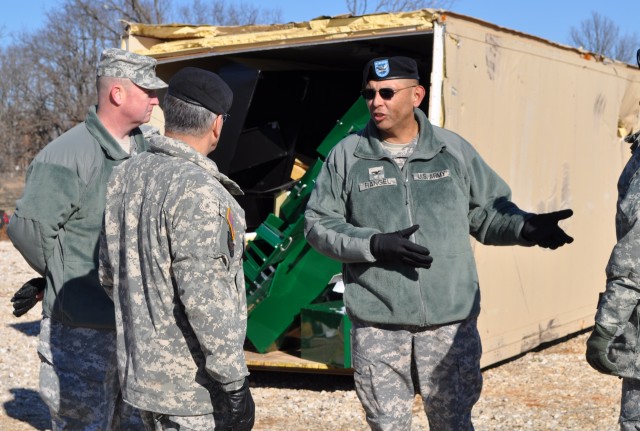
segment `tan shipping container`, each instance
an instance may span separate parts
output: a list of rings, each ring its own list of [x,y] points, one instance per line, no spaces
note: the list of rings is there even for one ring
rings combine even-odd
[[[617,192],[615,183],[631,151],[622,138],[640,128],[640,71],[635,67],[452,12],[426,9],[412,12],[358,16],[321,17],[307,22],[259,26],[221,27],[208,26],[128,24],[123,48],[158,58],[158,74],[166,80],[182,66],[196,66],[233,75],[233,67],[259,71],[262,79],[286,93],[287,89],[277,74],[288,74],[294,82],[299,76],[325,90],[323,98],[317,95],[311,111],[314,133],[330,129],[359,95],[362,67],[373,56],[406,55],[418,60],[423,84],[429,91],[424,107],[432,123],[453,130],[471,142],[489,164],[511,185],[514,201],[524,210],[541,213],[572,207],[575,215],[561,224],[576,242],[555,251],[536,248],[474,246],[482,293],[480,328],[484,347],[483,366],[494,364],[592,325],[599,293],[605,289],[604,269],[615,240],[614,220]],[[298,141],[288,151],[288,169],[292,170],[295,159],[308,163],[313,159],[315,142],[302,132]],[[162,118],[159,112],[154,121],[161,128]]]

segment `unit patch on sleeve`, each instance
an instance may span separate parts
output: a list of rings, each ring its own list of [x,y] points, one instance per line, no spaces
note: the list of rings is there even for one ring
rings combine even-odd
[[[436,172],[422,173],[413,173],[413,179],[416,181],[429,181],[442,179],[450,176],[449,168],[441,171]]]
[[[369,181],[364,182],[359,184],[359,190],[362,191],[373,188],[385,186],[396,186],[397,182],[396,178],[385,178],[384,169],[383,166],[369,168]]]
[[[227,244],[231,258],[234,256],[235,240],[234,220],[232,212],[229,206],[226,213],[226,220],[228,224],[229,228],[227,239]]]

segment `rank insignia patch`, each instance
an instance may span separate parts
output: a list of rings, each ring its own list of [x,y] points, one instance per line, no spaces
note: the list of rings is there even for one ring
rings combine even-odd
[[[364,182],[359,184],[359,190],[362,191],[374,188],[385,186],[396,186],[397,182],[396,178],[385,178],[384,169],[382,165],[378,167],[373,167],[368,169],[369,177],[369,181]]]

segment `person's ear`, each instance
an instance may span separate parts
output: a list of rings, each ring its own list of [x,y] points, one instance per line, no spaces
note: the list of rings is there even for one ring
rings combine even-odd
[[[124,88],[121,84],[116,84],[111,87],[110,93],[110,98],[112,102],[113,103],[117,106],[119,106],[123,104],[126,97],[126,93]]]
[[[426,94],[426,90],[425,89],[422,85],[418,85],[412,90],[414,90],[413,95],[413,106],[417,108],[422,102]]]
[[[213,123],[212,127],[212,131],[216,139],[219,139],[221,133],[224,120],[222,115],[217,115],[216,118]]]

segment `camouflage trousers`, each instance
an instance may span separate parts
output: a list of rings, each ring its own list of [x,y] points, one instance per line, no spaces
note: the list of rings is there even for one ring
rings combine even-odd
[[[406,326],[374,325],[354,321],[351,334],[352,350],[352,362],[356,392],[366,413],[366,419],[372,430],[389,430],[398,431],[411,429],[413,400],[418,392],[421,396],[431,431],[472,431],[471,410],[479,398],[482,386],[482,377],[480,369],[481,343],[477,327],[477,318],[458,323],[434,327],[419,328]]]
[[[162,414],[141,410],[140,412],[146,431],[215,431],[216,422],[213,414],[202,415],[198,416],[175,416]]]
[[[622,387],[621,406],[619,422],[620,422],[620,431],[640,431],[640,380],[628,378],[622,378]]]
[[[39,382],[41,399],[49,406],[52,422],[52,431],[68,430],[79,431],[103,431],[107,430],[140,431],[144,429],[138,410],[122,401],[116,363],[116,335],[115,331],[73,327],[65,325],[48,318],[42,318],[38,348],[41,361]]]

